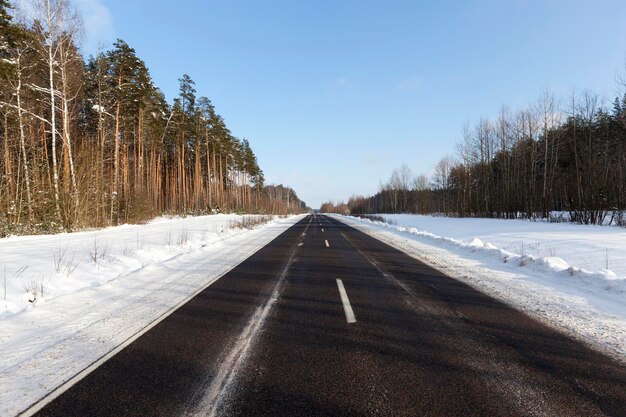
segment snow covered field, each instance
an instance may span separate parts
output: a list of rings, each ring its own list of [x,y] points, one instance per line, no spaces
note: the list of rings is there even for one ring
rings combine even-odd
[[[626,361],[626,229],[615,227],[588,226],[558,223],[531,222],[522,220],[466,219],[411,215],[381,215],[392,224],[336,215],[334,217],[396,247],[444,272],[504,301],[610,354],[620,360]]]
[[[58,235],[13,237],[0,240],[0,373],[0,416],[14,415],[125,341],[202,288],[214,281],[268,243],[302,217],[297,215],[284,219],[275,218],[268,223],[253,228],[241,227],[242,223],[254,223],[258,216],[216,215],[172,219],[160,218],[146,225],[121,226],[102,230]]]
[[[626,228],[612,226],[602,227],[569,223],[551,223],[520,220],[509,220],[470,218],[465,219],[399,214],[401,215],[381,215],[388,221],[398,226],[426,231],[438,236],[444,236],[463,241],[468,241],[475,238],[517,255],[530,255],[536,257],[559,257],[570,265],[592,271],[608,269],[614,272],[617,276],[626,278]]]

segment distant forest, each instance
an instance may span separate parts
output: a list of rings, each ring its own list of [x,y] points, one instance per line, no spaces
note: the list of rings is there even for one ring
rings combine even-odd
[[[68,0],[35,0],[32,8],[19,14],[30,16],[17,22],[8,0],[0,0],[0,235],[52,232],[90,226],[105,226],[128,222],[141,222],[160,214],[196,214],[218,212],[274,213],[281,214],[301,211],[305,206],[291,188],[280,186],[265,186],[263,173],[248,140],[233,136],[209,99],[196,96],[194,81],[187,75],[181,76],[179,96],[170,105],[152,80],[145,64],[127,43],[118,39],[111,50],[92,56],[85,62],[78,49],[77,38],[81,31],[81,18]]]
[[[357,214],[378,213],[403,213],[438,214],[463,217],[524,218],[540,218],[552,221],[571,221],[583,224],[612,224],[626,225],[625,211],[626,207],[626,95],[616,98],[611,107],[604,104],[598,95],[588,92],[573,94],[565,100],[559,100],[547,91],[533,106],[514,112],[504,106],[495,120],[482,119],[473,125],[465,126],[455,157],[447,156],[440,160],[430,176],[420,175],[414,177],[406,164],[394,171],[389,179],[373,197],[354,196],[346,203],[327,202],[320,209],[324,212],[336,212]]]

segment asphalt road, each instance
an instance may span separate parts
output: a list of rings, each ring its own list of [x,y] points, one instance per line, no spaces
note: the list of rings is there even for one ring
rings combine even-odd
[[[452,279],[393,248],[331,218],[309,215],[40,410],[39,416],[350,416],[626,416],[626,367],[462,283]]]

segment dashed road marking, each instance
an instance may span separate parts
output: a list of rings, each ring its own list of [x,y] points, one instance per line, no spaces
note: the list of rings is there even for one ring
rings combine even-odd
[[[345,288],[341,279],[336,279],[337,284],[344,310],[347,322],[347,323],[351,324],[356,322],[356,318],[352,308]]]

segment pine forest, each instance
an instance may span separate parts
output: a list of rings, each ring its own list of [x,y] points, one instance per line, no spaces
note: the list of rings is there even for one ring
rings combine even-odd
[[[68,0],[35,0],[28,12],[15,14],[13,4],[5,0],[0,1],[0,237],[13,234],[46,233],[145,221],[162,214],[196,214],[226,212],[287,214],[301,211],[305,206],[290,187],[265,185],[263,172],[248,140],[235,137],[208,98],[197,95],[196,86],[190,76],[182,75],[178,96],[170,104],[152,80],[148,68],[132,47],[122,40],[117,40],[111,49],[85,59],[80,52],[78,42],[82,28],[81,18]],[[14,17],[23,14],[30,17],[18,19]]]

